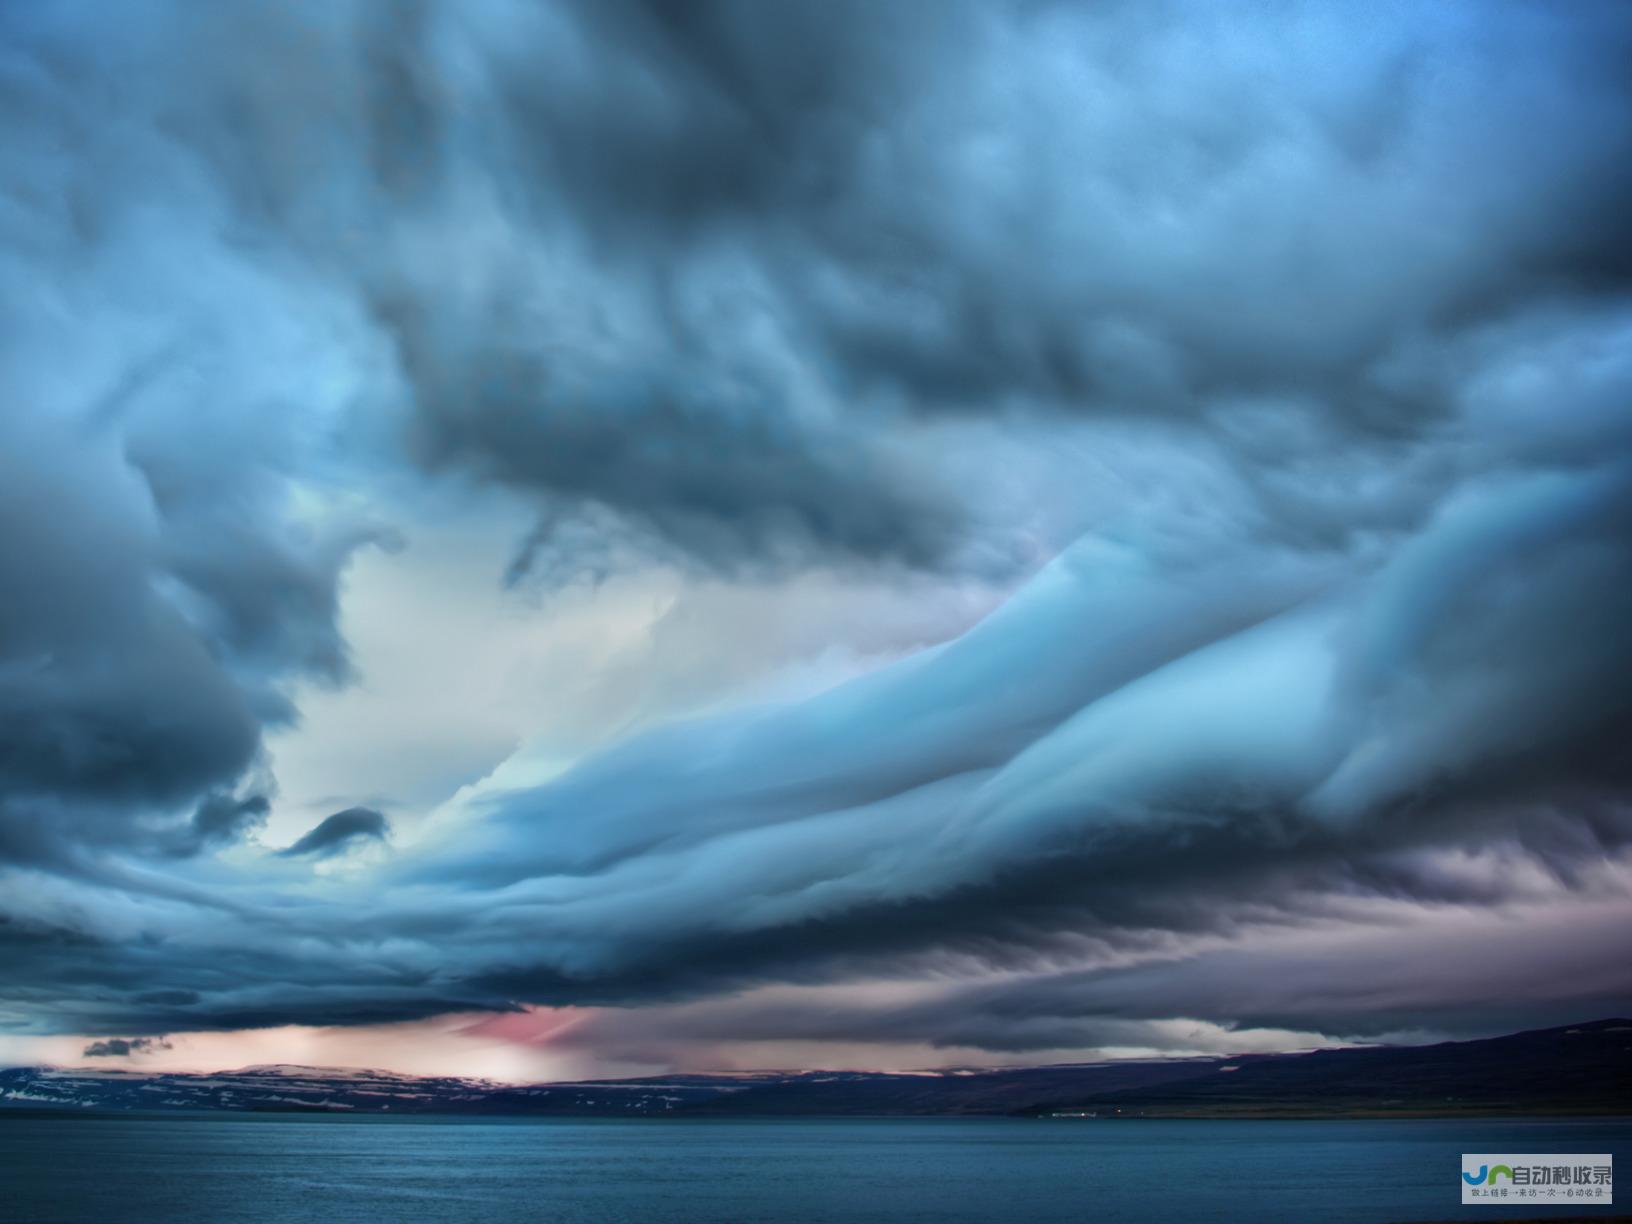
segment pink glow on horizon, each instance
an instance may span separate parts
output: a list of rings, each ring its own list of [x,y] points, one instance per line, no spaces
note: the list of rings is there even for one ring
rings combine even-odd
[[[515,1082],[574,1079],[613,1073],[608,1064],[586,1049],[552,1054],[539,1042],[489,1027],[509,1017],[475,1017],[465,1014],[400,1024],[344,1028],[279,1027],[266,1029],[172,1034],[127,1057],[85,1057],[84,1050],[96,1035],[12,1038],[0,1042],[0,1062],[8,1064],[40,1064],[108,1070],[213,1072],[260,1064],[280,1063],[326,1067],[357,1067],[420,1075],[450,1075]],[[636,1067],[627,1071],[632,1075],[650,1068]]]

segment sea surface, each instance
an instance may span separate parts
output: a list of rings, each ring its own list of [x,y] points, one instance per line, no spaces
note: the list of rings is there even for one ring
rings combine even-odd
[[[1632,1177],[1632,1121],[1266,1121],[947,1119],[681,1120],[447,1120],[216,1115],[96,1118],[0,1118],[0,1221],[439,1222],[534,1220],[563,1224],[639,1221],[1091,1221],[1306,1224],[1632,1213],[1632,1183],[1614,1208],[1460,1207],[1458,1181],[1461,1152],[1612,1152],[1621,1177]]]

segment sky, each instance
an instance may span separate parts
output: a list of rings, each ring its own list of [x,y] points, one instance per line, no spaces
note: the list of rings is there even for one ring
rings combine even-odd
[[[0,10],[0,1062],[205,1070],[280,1061],[530,1080],[702,1069],[996,1065],[1472,1036],[1632,1013],[1632,10],[1620,3],[1072,3],[1032,0],[167,3],[41,0]]]

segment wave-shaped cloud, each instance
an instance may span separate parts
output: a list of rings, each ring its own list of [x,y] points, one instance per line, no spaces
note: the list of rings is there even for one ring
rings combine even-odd
[[[146,1033],[291,1023],[354,1024],[545,1004],[644,1004],[800,983],[1027,973],[1039,1017],[1115,997],[1114,1019],[1161,1018],[1124,1000],[1228,1023],[1251,1020],[1224,978],[1285,971],[1231,952],[1219,973],[1125,967],[1369,899],[1496,912],[1609,887],[1628,841],[1627,688],[1632,652],[1632,102],[1624,69],[1632,25],[1616,5],[1403,8],[972,5],[293,5],[251,13],[155,2],[97,15],[50,3],[7,11],[0,63],[0,291],[17,321],[0,353],[13,411],[0,417],[0,1023],[23,1030]],[[1014,595],[975,628],[812,696],[742,705],[629,733],[540,783],[490,781],[379,860],[307,863],[386,825],[357,799],[277,856],[235,851],[276,815],[277,771],[266,737],[298,727],[302,692],[350,681],[342,576],[360,548],[406,539],[442,502],[497,490],[533,522],[494,581],[532,590],[645,565],[768,590],[817,569],[844,583],[983,583]],[[981,1042],[997,1049],[1021,1005],[977,986]],[[1263,1024],[1336,1025],[1336,1011],[1278,1005]],[[1400,1028],[1444,1013],[1427,993],[1387,1015]]]

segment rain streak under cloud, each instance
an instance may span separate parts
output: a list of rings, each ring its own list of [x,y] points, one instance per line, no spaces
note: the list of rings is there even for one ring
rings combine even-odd
[[[532,1074],[620,1068],[988,1062],[1488,1032],[1609,1015],[1632,1006],[1632,173],[1632,15],[1622,4],[503,3],[94,6],[62,0],[0,14],[0,379],[0,1053],[219,1066],[284,1056]]]

